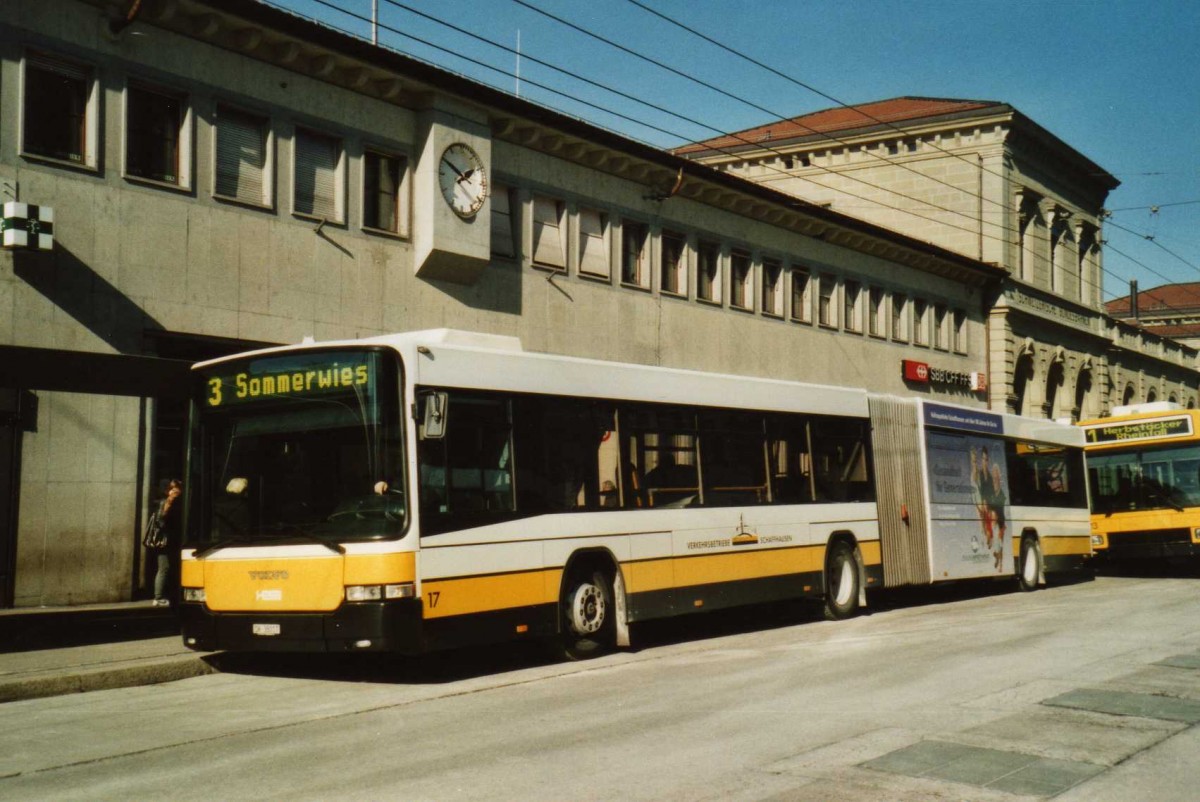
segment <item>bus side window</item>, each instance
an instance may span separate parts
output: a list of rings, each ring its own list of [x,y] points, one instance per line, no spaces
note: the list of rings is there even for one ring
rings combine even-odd
[[[515,509],[509,400],[493,396],[452,393],[449,397],[447,416],[452,425],[448,426],[443,439],[419,441],[420,507],[423,518],[423,533],[430,534],[493,518],[509,516]]]
[[[622,502],[625,508],[664,507],[686,507],[701,504],[700,473],[695,426],[695,413],[690,410],[672,407],[652,407],[647,405],[630,408],[622,407],[620,411],[620,426],[624,434],[624,462]]]
[[[869,468],[868,440],[865,422],[854,420],[814,420],[812,424],[813,455],[818,498],[823,501],[872,501],[875,496]]]
[[[601,488],[596,476],[598,469],[598,449],[602,443],[604,422],[594,415],[592,401],[584,399],[553,397],[519,397],[514,400],[514,434],[517,472],[518,510],[524,514],[596,509],[601,505]]]
[[[764,504],[768,502],[764,418],[758,413],[706,411],[700,414],[700,438],[705,506],[735,506]]]
[[[770,468],[772,501],[779,504],[811,503],[814,499],[813,490],[812,457],[809,449],[807,420],[796,416],[771,420],[771,432],[768,438],[768,460]]]

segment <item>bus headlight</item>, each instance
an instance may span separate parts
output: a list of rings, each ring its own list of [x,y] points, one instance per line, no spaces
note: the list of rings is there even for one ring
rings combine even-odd
[[[413,583],[400,583],[398,584],[390,584],[384,586],[384,596],[388,599],[411,598],[415,597],[415,589]]]
[[[399,584],[347,586],[345,596],[347,602],[360,602],[409,598],[413,598],[415,594],[414,584],[410,583],[397,583]]]
[[[382,586],[375,585],[369,586],[363,586],[346,586],[346,601],[353,602],[376,601],[382,599]]]
[[[181,589],[183,602],[202,603],[206,601],[206,594],[204,588],[194,588],[185,587]]]
[[[1091,537],[1092,547],[1104,547],[1104,537],[1101,535],[1092,535]]]
[[[1193,530],[1193,539],[1200,542],[1200,527],[1198,527]]]

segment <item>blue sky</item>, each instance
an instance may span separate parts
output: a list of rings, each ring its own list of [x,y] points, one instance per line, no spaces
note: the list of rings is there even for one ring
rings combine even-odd
[[[1009,103],[1117,177],[1123,185],[1109,195],[1106,207],[1116,210],[1105,230],[1105,298],[1124,295],[1132,277],[1144,288],[1175,281],[1200,281],[1200,3],[1190,0],[1062,0],[1052,3],[1029,0],[756,0],[636,0],[795,80],[785,80],[718,48],[624,0],[379,0],[380,44],[508,91],[515,91],[515,56],[412,12],[402,6],[514,49],[520,34],[522,96],[655,146],[666,147],[838,105],[828,98],[851,104],[905,95],[992,100]],[[372,0],[270,0],[275,4],[368,38]],[[722,90],[714,92],[522,6],[523,2]],[[665,110],[660,112],[556,72],[535,60],[547,62]],[[556,95],[536,84],[560,90],[569,96]],[[490,71],[463,56],[500,69]]]

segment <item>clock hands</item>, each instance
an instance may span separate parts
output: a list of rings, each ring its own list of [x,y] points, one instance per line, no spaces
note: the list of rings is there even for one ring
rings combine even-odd
[[[459,182],[469,177],[473,170],[469,170],[466,175],[461,171],[447,158],[443,158],[442,163],[450,167],[458,177],[457,181]]]
[[[464,172],[460,170],[455,164],[448,159],[443,158],[442,163],[450,167],[457,176],[455,183],[460,185],[465,182],[469,182],[476,171],[475,167],[468,169]]]

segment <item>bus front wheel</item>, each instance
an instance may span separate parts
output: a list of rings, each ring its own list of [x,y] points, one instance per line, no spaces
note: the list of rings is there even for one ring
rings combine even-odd
[[[1022,537],[1020,553],[1020,562],[1017,576],[1019,589],[1024,592],[1029,592],[1036,589],[1042,573],[1042,559],[1040,546],[1035,536],[1027,535]]]
[[[860,592],[860,572],[854,548],[845,541],[839,541],[831,548],[827,560],[825,578],[826,590],[824,606],[824,615],[827,620],[840,620],[853,616],[857,611]]]
[[[571,660],[580,660],[600,655],[612,649],[615,644],[615,609],[612,584],[602,571],[579,572],[566,584],[562,601],[562,650],[565,657]]]

